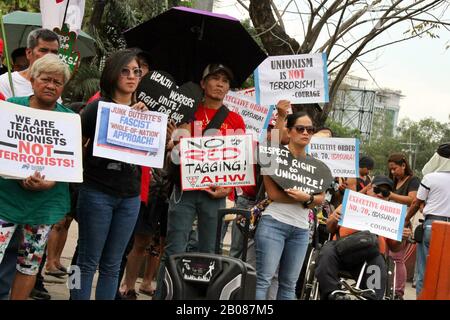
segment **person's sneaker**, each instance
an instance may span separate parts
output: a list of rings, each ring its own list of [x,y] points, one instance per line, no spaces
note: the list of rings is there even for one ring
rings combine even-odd
[[[333,292],[328,296],[328,300],[351,300],[350,294],[349,296],[348,294],[341,292]]]
[[[43,287],[38,289],[34,288],[33,288],[30,294],[30,298],[37,300],[50,300],[51,298],[51,297],[47,290]]]

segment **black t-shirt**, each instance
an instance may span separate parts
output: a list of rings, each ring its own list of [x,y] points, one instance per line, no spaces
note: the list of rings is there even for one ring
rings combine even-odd
[[[371,183],[371,180],[369,176],[367,176],[366,180],[365,180],[360,177],[357,178],[356,190],[358,192],[360,191],[369,184]]]
[[[420,179],[415,176],[410,176],[406,182],[399,188],[393,191],[397,194],[399,195],[406,196],[410,193],[409,192],[417,191],[420,185]]]
[[[104,158],[96,157],[92,155],[93,151],[93,144],[95,133],[98,105],[99,101],[114,102],[114,101],[102,98],[91,103],[86,106],[81,114],[82,128],[82,133],[83,137],[90,138],[84,161],[84,183],[101,191],[119,197],[132,197],[140,194],[140,187],[141,171],[139,166]]]

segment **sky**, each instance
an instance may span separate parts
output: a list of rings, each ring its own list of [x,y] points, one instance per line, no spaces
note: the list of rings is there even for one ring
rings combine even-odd
[[[408,118],[415,121],[429,117],[433,118],[441,122],[448,122],[450,114],[450,49],[445,50],[446,45],[450,43],[450,32],[442,28],[437,32],[441,39],[431,39],[427,37],[413,39],[389,46],[376,51],[373,55],[369,55],[364,59],[370,61],[371,74],[376,79],[376,84],[371,81],[370,77],[364,69],[355,63],[350,73],[370,80],[370,85],[401,91],[404,96],[400,102],[400,107],[399,119]],[[213,11],[218,13],[227,14],[241,20],[248,17],[248,12],[244,9],[234,0],[216,0]],[[296,18],[287,16],[285,23],[287,33],[300,41],[299,24]],[[407,28],[403,25],[382,35],[388,41],[392,41],[394,36],[400,34]],[[450,10],[445,18],[450,20]]]

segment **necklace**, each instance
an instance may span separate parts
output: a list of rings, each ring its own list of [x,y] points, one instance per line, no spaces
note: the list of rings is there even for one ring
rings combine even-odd
[[[206,108],[203,109],[206,120],[206,126],[209,122],[209,118],[206,112]]]

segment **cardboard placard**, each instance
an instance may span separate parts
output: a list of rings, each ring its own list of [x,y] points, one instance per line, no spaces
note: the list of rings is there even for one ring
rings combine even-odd
[[[368,230],[375,234],[398,241],[402,241],[402,236],[406,211],[406,205],[396,203],[373,197],[347,189],[345,192],[342,207],[342,214],[338,225],[357,230]]]
[[[149,110],[166,114],[169,120],[173,120],[177,125],[188,122],[193,119],[197,107],[202,97],[202,91],[199,85],[192,82],[186,83],[179,87],[176,84],[172,76],[166,72],[160,71],[153,71],[141,79],[135,95],[139,101],[145,103]]]
[[[44,175],[46,180],[64,182],[82,182],[83,178],[81,130],[81,120],[79,114],[40,110],[22,106],[0,100],[0,175],[10,178],[24,179],[32,175],[37,171]]]
[[[312,137],[311,141],[307,148],[307,153],[313,157],[325,163],[331,170],[333,177],[350,177],[352,178],[359,177],[359,139],[351,138],[330,138]]]
[[[325,52],[316,54],[289,55],[277,56],[270,56],[254,71],[256,95],[256,100],[259,104],[266,105],[274,105],[281,100],[288,100],[293,104],[325,103],[329,101],[328,86],[327,59]]]
[[[96,128],[93,146],[93,155],[96,156],[149,167],[162,168],[164,161],[167,120],[167,115],[160,113],[148,111],[143,112],[131,109],[130,107],[108,102],[100,101],[98,107]],[[108,142],[108,134],[111,138]]]
[[[278,185],[284,189],[292,188],[299,189],[309,194],[315,194],[323,192],[330,187],[333,180],[330,169],[322,162],[318,160],[308,156],[302,159],[294,158],[288,148],[283,146],[275,146],[259,145],[258,151],[258,163],[260,164],[262,174],[270,176]]]
[[[254,174],[254,167],[251,160],[253,153],[252,135],[230,135],[228,136],[206,136],[195,138],[181,138],[180,144],[181,181],[183,190],[192,190],[205,189],[211,186],[226,187],[248,186],[255,185]]]

